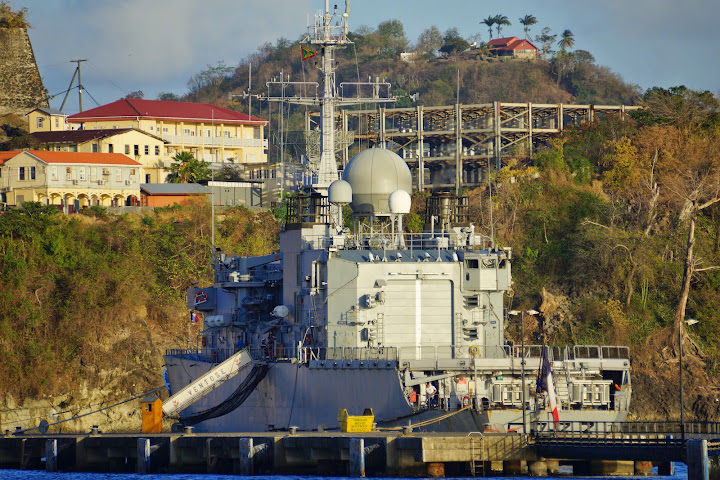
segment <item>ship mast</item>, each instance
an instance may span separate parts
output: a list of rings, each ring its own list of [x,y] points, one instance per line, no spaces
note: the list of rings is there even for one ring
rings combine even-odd
[[[346,10],[342,17],[340,25],[341,29],[338,36],[334,37],[331,22],[334,15],[330,15],[329,0],[325,0],[325,11],[320,25],[318,25],[318,15],[316,19],[314,32],[308,32],[308,39],[311,44],[320,46],[322,50],[322,69],[324,76],[324,83],[323,95],[320,101],[321,105],[321,155],[318,176],[318,183],[312,187],[324,190],[337,178],[337,164],[335,158],[335,127],[334,123],[336,94],[335,79],[335,51],[338,45],[345,45],[351,42],[347,39],[349,11],[349,2],[346,2]],[[314,33],[314,38],[310,36]]]
[[[382,82],[344,82],[336,87],[336,68],[335,55],[336,49],[352,44],[348,38],[349,28],[349,0],[345,1],[345,12],[338,14],[336,5],[331,13],[329,0],[325,0],[324,11],[315,15],[313,25],[309,26],[305,39],[307,43],[318,47],[320,59],[318,67],[323,73],[322,93],[318,91],[320,86],[315,82],[294,82],[282,76],[279,82],[275,80],[266,83],[269,90],[281,91],[282,95],[269,95],[261,98],[268,101],[284,102],[297,105],[319,106],[321,111],[320,134],[320,157],[316,164],[308,164],[309,173],[303,181],[303,186],[306,190],[326,196],[329,185],[338,178],[338,169],[335,154],[335,113],[337,107],[368,103],[394,102],[395,98],[389,96],[390,84]],[[315,95],[307,95],[314,89]]]

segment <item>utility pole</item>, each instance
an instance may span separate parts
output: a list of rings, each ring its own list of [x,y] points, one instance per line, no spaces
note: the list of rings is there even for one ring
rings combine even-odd
[[[77,75],[78,81],[79,109],[80,113],[83,111],[82,98],[82,90],[83,88],[81,78],[81,62],[87,61],[87,59],[79,59],[75,60],[71,60],[72,63],[78,63],[74,73],[69,86],[62,103],[60,109],[61,112],[64,107],[70,91],[71,90],[76,77]]]

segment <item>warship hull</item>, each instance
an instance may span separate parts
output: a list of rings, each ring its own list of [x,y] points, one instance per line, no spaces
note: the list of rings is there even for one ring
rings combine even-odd
[[[242,404],[230,413],[194,424],[195,431],[204,433],[257,432],[288,429],[294,427],[305,431],[338,429],[337,415],[340,408],[354,414],[359,414],[372,407],[378,428],[400,428],[412,425],[414,431],[431,432],[501,432],[517,430],[523,419],[523,411],[517,408],[483,410],[462,409],[460,405],[451,405],[446,409],[418,409],[413,407],[404,394],[400,373],[392,364],[379,368],[363,368],[357,364],[348,369],[341,365],[320,368],[297,362],[279,362],[271,364],[266,375]],[[167,378],[175,393],[218,366],[216,362],[166,355]],[[192,416],[226,402],[240,388],[250,369],[246,369],[181,412],[180,419]],[[627,410],[565,410],[560,413],[562,422],[613,422],[626,420]],[[553,422],[552,412],[544,410],[526,410],[527,420],[530,425]]]

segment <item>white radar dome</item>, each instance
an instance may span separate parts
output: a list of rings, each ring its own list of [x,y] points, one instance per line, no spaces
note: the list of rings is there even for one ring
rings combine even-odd
[[[352,202],[352,187],[347,181],[340,179],[331,183],[328,189],[328,198],[330,203],[344,205]]]
[[[352,200],[350,206],[354,214],[376,215],[381,214],[389,214],[388,197],[397,190],[403,190],[409,194],[412,190],[412,179],[410,171],[404,160],[396,154],[388,150],[380,148],[372,148],[363,151],[354,156],[343,171],[343,179],[350,184],[352,191]]]
[[[410,213],[411,205],[412,202],[410,194],[404,190],[396,190],[391,193],[388,199],[388,205],[390,213],[397,214],[406,214]]]
[[[273,313],[274,316],[282,318],[286,318],[289,314],[289,309],[287,306],[283,305],[279,305],[274,308]]]

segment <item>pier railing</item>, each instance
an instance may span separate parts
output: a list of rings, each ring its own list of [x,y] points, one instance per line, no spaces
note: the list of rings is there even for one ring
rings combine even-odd
[[[530,431],[533,436],[548,442],[561,442],[585,440],[591,440],[601,442],[615,442],[619,440],[637,439],[644,440],[660,439],[666,444],[668,439],[679,438],[682,431],[680,421],[645,422],[615,422],[593,421],[535,421],[530,423]],[[700,421],[684,422],[685,436],[689,438],[702,438],[707,437],[720,438],[720,422]],[[516,424],[522,429],[522,423]]]

